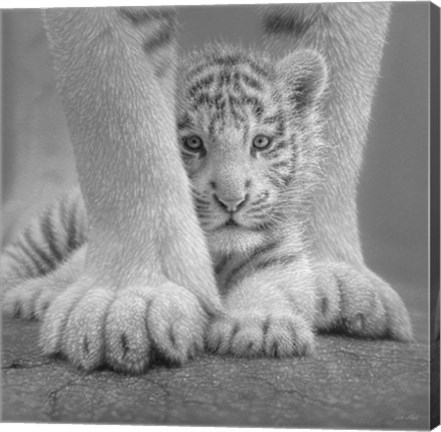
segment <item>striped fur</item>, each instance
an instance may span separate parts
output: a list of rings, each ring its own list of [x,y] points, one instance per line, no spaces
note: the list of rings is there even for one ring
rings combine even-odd
[[[2,253],[1,260],[1,277],[3,288],[11,288],[28,279],[44,276],[53,271],[68,260],[70,256],[86,242],[88,227],[86,211],[80,190],[76,188],[68,194],[55,202],[45,210],[27,226],[14,242],[6,247]]]

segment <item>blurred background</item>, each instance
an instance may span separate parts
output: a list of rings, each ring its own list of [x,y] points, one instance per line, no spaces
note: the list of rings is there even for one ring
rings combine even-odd
[[[389,40],[384,53],[382,74],[372,112],[372,118],[359,190],[359,212],[362,241],[368,265],[393,285],[402,296],[410,311],[417,340],[427,343],[428,317],[428,62],[428,3],[412,3],[395,3],[392,15]],[[61,104],[56,92],[46,39],[39,10],[3,10],[2,17],[2,73],[3,77],[2,98],[2,245],[6,244],[32,215],[77,181],[74,162]],[[260,32],[258,8],[251,6],[190,6],[178,8],[181,31],[180,43],[183,53],[198,47],[210,40],[220,40],[258,47],[262,45],[263,38]]]

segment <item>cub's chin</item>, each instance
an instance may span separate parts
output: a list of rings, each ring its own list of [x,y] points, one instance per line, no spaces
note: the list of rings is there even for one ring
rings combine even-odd
[[[226,226],[206,233],[206,236],[210,252],[213,257],[220,255],[236,253],[244,254],[254,249],[258,246],[265,240],[265,236],[263,232],[255,231],[245,228],[234,226]]]

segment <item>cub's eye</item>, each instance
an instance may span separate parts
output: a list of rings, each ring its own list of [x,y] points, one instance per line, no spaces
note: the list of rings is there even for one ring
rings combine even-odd
[[[264,135],[257,135],[253,140],[253,147],[258,150],[263,150],[267,149],[270,145],[271,144],[271,140],[268,136]]]
[[[195,135],[190,135],[192,136],[184,137],[182,141],[185,148],[193,152],[199,152],[203,150],[204,149],[204,145],[202,140],[199,136]]]

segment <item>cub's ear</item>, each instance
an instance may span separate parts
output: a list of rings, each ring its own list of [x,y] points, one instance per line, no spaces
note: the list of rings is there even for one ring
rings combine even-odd
[[[322,55],[313,50],[298,50],[287,55],[278,62],[276,67],[281,86],[282,94],[286,97],[288,102],[298,113],[313,108],[320,102],[327,87],[327,79],[328,75],[326,63]]]

